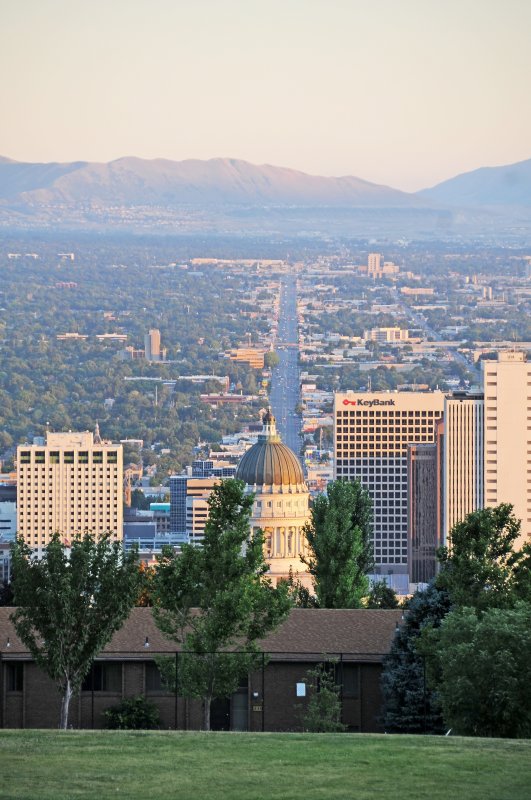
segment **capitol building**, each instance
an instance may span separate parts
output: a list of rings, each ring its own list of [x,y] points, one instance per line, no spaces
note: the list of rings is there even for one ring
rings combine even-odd
[[[307,587],[311,588],[311,579],[306,567],[299,558],[307,553],[307,544],[302,528],[310,520],[309,503],[309,493],[304,478],[302,467],[295,453],[282,442],[276,430],[275,418],[269,409],[262,419],[263,428],[256,443],[243,456],[237,469],[235,477],[246,484],[246,492],[255,494],[251,522],[251,531],[263,530],[265,555],[269,568],[268,576],[275,585],[280,578],[288,578],[290,571]]]

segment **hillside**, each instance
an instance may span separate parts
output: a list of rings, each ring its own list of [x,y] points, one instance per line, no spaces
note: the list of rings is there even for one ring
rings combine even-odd
[[[496,167],[486,167],[458,175],[435,186],[417,193],[422,198],[428,202],[453,206],[531,206],[531,159],[524,161],[509,165]]]
[[[178,162],[163,159],[149,160],[127,157],[107,163],[28,164],[0,159],[0,198],[24,204],[76,204],[80,203],[165,206],[184,205],[219,205],[223,204],[260,206],[268,204],[317,206],[398,207],[418,204],[414,196],[388,187],[375,184],[351,176],[335,178],[309,175],[300,171],[267,165],[258,166],[236,159],[187,160]]]

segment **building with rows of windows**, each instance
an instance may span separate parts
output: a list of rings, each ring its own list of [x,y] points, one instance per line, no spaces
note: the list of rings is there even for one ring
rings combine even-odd
[[[110,531],[116,539],[122,539],[123,521],[123,456],[122,445],[102,441],[97,427],[95,434],[89,432],[47,433],[46,444],[20,445],[17,449],[17,467],[18,473],[17,494],[18,532],[30,547],[38,552],[48,544],[52,535],[58,532],[67,544],[71,537],[89,531],[97,536]]]
[[[335,432],[335,478],[360,481],[369,492],[373,503],[373,540],[376,574],[384,577],[399,591],[408,592],[408,444],[434,443],[437,421],[442,417],[444,405],[444,393],[436,392],[353,392],[336,394],[334,406]]]

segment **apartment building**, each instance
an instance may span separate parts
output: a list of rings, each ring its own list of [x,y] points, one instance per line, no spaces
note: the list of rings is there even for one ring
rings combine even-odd
[[[482,362],[483,374],[485,418],[484,463],[484,506],[492,507],[502,503],[512,503],[515,515],[522,521],[521,534],[515,546],[520,547],[531,541],[531,362],[527,361],[525,352],[512,350],[499,352],[496,361],[486,361]]]
[[[72,536],[88,531],[96,535],[111,531],[115,539],[121,539],[123,526],[123,456],[122,445],[101,440],[97,427],[96,433],[86,432],[48,433],[45,444],[22,445],[17,448],[17,469],[18,473],[17,492],[18,532],[33,549],[39,550],[48,544],[52,535],[57,532],[68,542]]]

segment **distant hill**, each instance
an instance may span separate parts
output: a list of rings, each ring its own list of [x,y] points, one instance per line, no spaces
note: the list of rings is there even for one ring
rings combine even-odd
[[[422,198],[431,204],[454,206],[531,206],[531,159],[510,165],[495,167],[486,167],[458,175],[435,186],[417,193]]]
[[[236,159],[187,160],[178,162],[163,159],[147,160],[127,156],[108,163],[29,164],[0,159],[0,199],[28,204],[71,204],[88,203],[110,205],[118,204],[131,206],[142,205],[172,206],[179,205],[218,205],[225,204],[262,206],[270,204],[309,206],[401,207],[419,204],[414,195],[352,177],[325,177],[309,175],[299,171],[267,165],[258,166]]]

